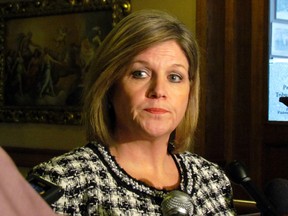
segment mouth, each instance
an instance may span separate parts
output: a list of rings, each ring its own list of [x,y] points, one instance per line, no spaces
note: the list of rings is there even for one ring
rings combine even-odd
[[[168,112],[168,110],[160,108],[145,108],[147,109],[143,109],[146,111],[153,114],[164,114]]]

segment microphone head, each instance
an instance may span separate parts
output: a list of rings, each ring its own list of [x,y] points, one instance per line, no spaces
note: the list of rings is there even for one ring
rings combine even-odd
[[[178,190],[173,190],[175,191],[172,191],[165,196],[161,204],[161,209],[164,216],[185,216],[192,215],[193,213],[193,206],[191,198],[189,195],[183,192]]]
[[[236,160],[234,160],[226,166],[226,173],[230,180],[237,184],[242,184],[244,182],[251,180],[246,171],[245,165],[240,162]]]
[[[277,178],[268,183],[265,188],[264,192],[274,206],[277,212],[281,215],[287,215],[288,213],[288,180],[280,178]]]

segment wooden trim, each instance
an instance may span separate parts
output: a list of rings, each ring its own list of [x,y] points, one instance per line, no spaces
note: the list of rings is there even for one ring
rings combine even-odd
[[[13,160],[18,167],[27,167],[29,168],[34,166],[42,162],[47,161],[53,157],[60,155],[66,152],[67,152],[67,150],[63,150],[45,149],[24,148],[22,147],[14,147],[2,146],[3,148]]]
[[[196,21],[197,19],[196,26],[196,37],[199,45],[200,55],[201,53],[200,60],[200,83],[201,81],[200,90],[200,109],[199,116],[198,129],[196,135],[196,139],[195,143],[197,143],[197,144],[194,149],[194,151],[201,155],[205,155],[205,148],[206,138],[205,134],[206,120],[206,85],[206,63],[207,55],[206,57],[207,37],[207,5],[206,0],[202,0],[204,1],[196,1]]]
[[[265,107],[264,102],[266,97],[263,93],[266,87],[265,82],[267,82],[267,76],[266,76],[268,64],[268,45],[268,12],[269,14],[268,5],[268,0],[256,0],[251,2],[252,11],[251,24],[252,24],[251,29],[251,63],[251,76],[250,81],[251,91],[251,95],[250,99],[251,103],[251,134],[250,143],[254,146],[249,148],[254,150],[250,152],[250,158],[253,158],[253,163],[251,163],[251,170],[258,170],[258,172],[255,172],[254,179],[261,187],[263,183],[263,172],[265,172],[263,165],[263,112],[265,113],[263,109]],[[256,151],[259,154],[255,154]]]
[[[235,208],[237,212],[237,215],[244,215],[248,214],[250,215],[255,213],[257,215],[261,215],[258,213],[260,213],[256,205],[256,202],[250,200],[246,200],[234,199],[233,202]]]

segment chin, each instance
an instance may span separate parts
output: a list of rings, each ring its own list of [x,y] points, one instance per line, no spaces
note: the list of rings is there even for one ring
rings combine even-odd
[[[169,137],[173,130],[171,132],[170,128],[169,130],[165,129],[165,130],[161,128],[162,129],[157,128],[157,129],[150,130],[146,130],[146,132],[150,137],[157,138],[164,137],[168,136]]]
[[[149,122],[149,124],[142,124],[142,129],[145,133],[151,137],[160,138],[158,137],[166,136],[170,136],[170,135],[174,130],[175,129],[174,125],[170,125],[172,124],[168,121],[167,121],[163,123],[163,121],[159,122],[160,121],[152,121],[154,122]]]

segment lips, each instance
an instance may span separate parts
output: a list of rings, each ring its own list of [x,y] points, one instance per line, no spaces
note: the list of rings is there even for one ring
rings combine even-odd
[[[168,110],[160,108],[145,108],[147,109],[143,109],[146,111],[153,114],[164,114],[168,112]]]

